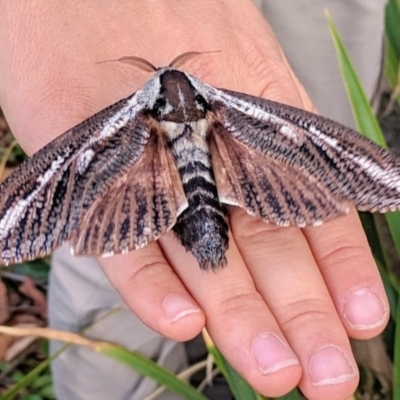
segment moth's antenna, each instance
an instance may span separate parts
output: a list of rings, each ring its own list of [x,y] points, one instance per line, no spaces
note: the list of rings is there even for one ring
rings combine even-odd
[[[120,62],[130,64],[134,64],[143,70],[147,72],[154,72],[160,69],[156,67],[145,59],[139,57],[131,56],[126,56],[121,58],[117,59],[108,60],[97,62],[97,64],[112,62]],[[222,52],[218,50],[219,51],[212,51],[196,52],[194,51],[190,52],[186,52],[176,57],[167,67],[172,67],[176,66],[181,63],[185,58],[185,60],[190,59],[202,54],[211,53]]]
[[[176,57],[168,66],[168,67],[172,67],[176,66],[184,59],[190,59],[202,54],[212,53],[221,52],[220,50],[216,51],[212,51],[196,52],[197,51],[186,52]]]
[[[99,64],[111,62],[119,62],[138,65],[138,67],[147,72],[153,72],[157,71],[157,68],[152,64],[148,61],[142,58],[133,56],[127,56],[118,59],[108,60],[99,62],[96,64]]]

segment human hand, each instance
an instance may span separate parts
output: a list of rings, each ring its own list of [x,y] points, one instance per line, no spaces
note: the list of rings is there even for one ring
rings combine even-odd
[[[355,390],[358,375],[347,336],[363,339],[374,336],[384,328],[388,317],[388,306],[383,287],[355,211],[344,217],[317,228],[276,228],[249,216],[240,209],[232,208],[230,218],[232,231],[227,267],[216,274],[202,272],[195,261],[170,234],[140,250],[100,261],[110,281],[123,297],[128,305],[147,325],[166,336],[178,340],[188,340],[199,332],[204,325],[224,355],[255,389],[269,396],[280,396],[298,384],[309,399],[345,399]],[[77,0],[65,3],[37,0],[23,6],[5,1],[0,2],[3,13],[0,22],[0,52],[5,56],[0,59],[0,101],[15,135],[29,153],[34,152],[56,136],[100,109],[140,88],[149,75],[134,67],[117,64],[95,64],[99,61],[130,55],[142,57],[157,65],[167,65],[175,56],[187,51],[222,50],[220,54],[205,54],[186,63],[182,68],[215,86],[245,92],[311,110],[312,105],[291,71],[269,28],[250,0],[233,2],[209,0],[196,1],[88,3]]]

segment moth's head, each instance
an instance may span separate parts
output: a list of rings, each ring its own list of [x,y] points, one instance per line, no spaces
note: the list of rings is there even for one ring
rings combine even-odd
[[[155,72],[154,76],[147,82],[141,90],[136,93],[135,100],[145,108],[149,110],[153,117],[159,120],[168,121],[179,123],[188,122],[194,122],[204,118],[208,108],[207,102],[205,99],[194,86],[192,82],[196,80],[193,76],[175,69],[176,67],[192,58],[202,54],[218,52],[220,51],[209,51],[207,52],[187,52],[182,54],[177,57],[166,67],[158,68],[145,59],[133,56],[125,57],[115,60],[102,61],[105,62],[117,61],[136,65],[139,68],[148,72]]]
[[[169,67],[162,69],[153,79],[159,80],[159,89],[156,100],[152,109],[153,116],[160,121],[169,121],[178,123],[191,122],[197,121],[204,118],[208,109],[207,103],[203,96],[194,88],[187,74],[178,70]]]

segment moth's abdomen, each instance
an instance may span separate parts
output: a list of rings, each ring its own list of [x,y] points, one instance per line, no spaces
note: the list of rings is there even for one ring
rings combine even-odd
[[[184,191],[188,201],[188,207],[178,218],[173,230],[186,249],[194,255],[202,269],[210,269],[215,270],[226,264],[225,254],[228,247],[228,231],[227,210],[219,201],[214,176],[211,165],[211,156],[205,140],[205,131],[206,125],[202,126],[202,120],[194,123],[171,124],[167,123],[164,126],[169,135],[169,145],[174,155],[182,182]]]

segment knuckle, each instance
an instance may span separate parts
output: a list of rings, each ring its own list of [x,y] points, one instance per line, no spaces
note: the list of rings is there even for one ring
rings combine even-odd
[[[324,304],[321,299],[315,298],[310,298],[290,303],[285,308],[280,314],[276,316],[280,324],[284,330],[300,330],[305,331],[310,330],[317,326],[325,325],[334,318],[333,310],[329,306]]]
[[[259,293],[255,292],[250,293],[248,292],[241,293],[237,293],[223,298],[217,303],[215,311],[217,315],[222,315],[226,316],[233,315],[236,319],[238,314],[242,315],[248,313],[250,309],[260,309],[261,307],[265,307],[265,304]]]
[[[261,244],[265,245],[273,233],[274,240],[278,240],[283,243],[287,243],[288,247],[291,245],[292,237],[292,233],[299,230],[295,227],[282,227],[268,223],[254,216],[249,215],[246,211],[236,208],[231,210],[230,214],[231,226],[234,236],[239,240],[249,242],[256,244]]]
[[[345,264],[350,265],[354,263],[358,265],[363,264],[363,263],[368,264],[371,259],[370,250],[363,246],[343,243],[336,246],[330,246],[327,250],[325,254],[320,255],[318,261],[321,265],[330,266],[330,268],[335,268],[339,264]]]
[[[165,270],[166,266],[165,261],[159,260],[151,260],[140,265],[132,271],[130,278],[131,282],[139,282],[146,281],[156,276],[160,276]]]

